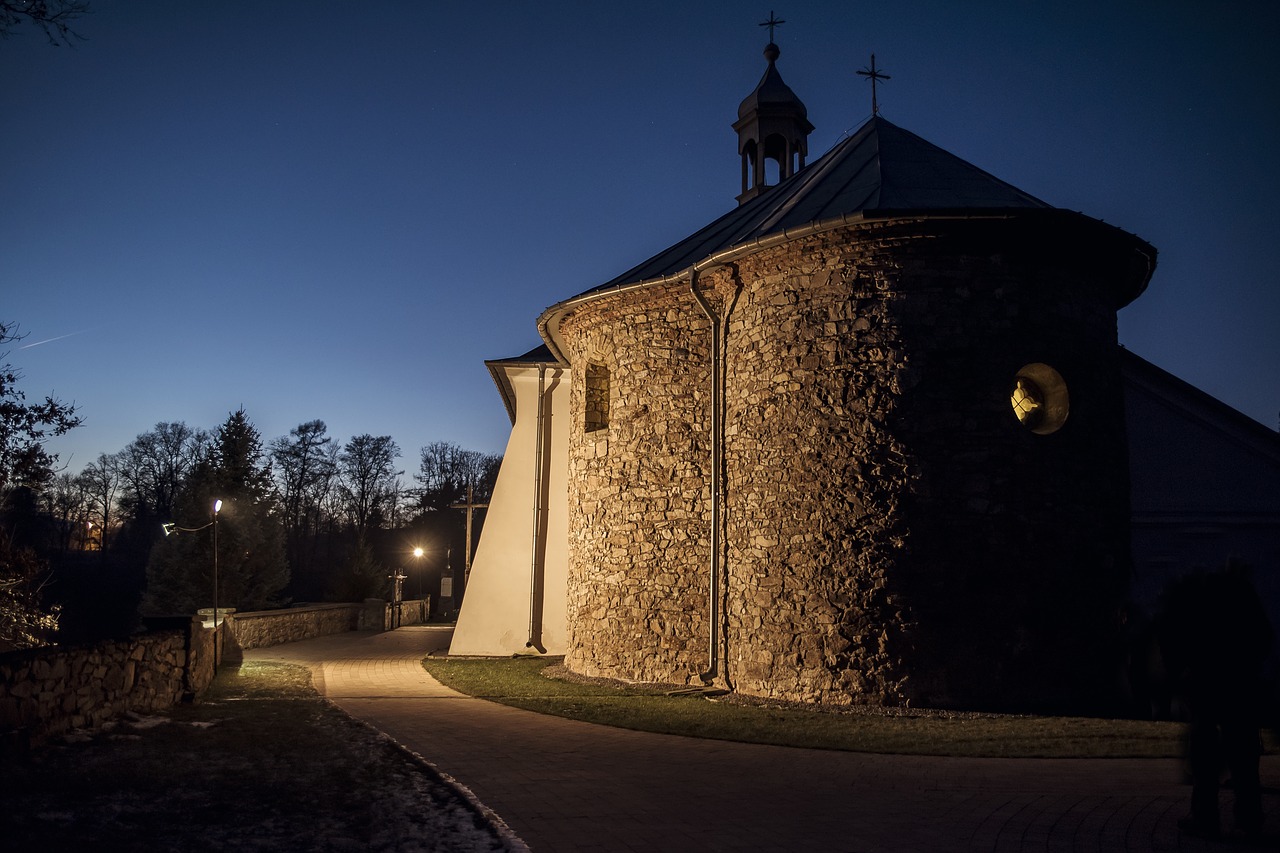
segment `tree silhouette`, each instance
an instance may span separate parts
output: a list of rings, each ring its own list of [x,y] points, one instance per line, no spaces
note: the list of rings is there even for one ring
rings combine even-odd
[[[0,0],[0,39],[7,39],[24,23],[39,26],[52,46],[73,45],[72,38],[83,38],[72,27],[72,23],[89,12],[89,4],[84,0]]]
[[[41,486],[53,476],[57,457],[43,449],[46,439],[61,435],[81,424],[81,420],[75,413],[75,407],[46,396],[44,403],[26,403],[24,393],[15,388],[21,376],[10,364],[0,365],[0,492],[11,485]],[[0,345],[21,339],[14,324],[0,323]]]
[[[11,648],[44,643],[58,622],[55,610],[44,608],[41,602],[41,587],[48,575],[48,565],[27,542],[19,541],[16,518],[30,518],[39,491],[53,480],[57,457],[44,449],[46,439],[63,434],[81,423],[73,407],[47,396],[43,403],[27,403],[24,394],[15,387],[21,375],[8,363],[0,364],[0,644]],[[0,345],[20,339],[13,323],[0,323]],[[5,13],[0,13],[0,33],[7,18]]]
[[[349,521],[358,535],[363,536],[370,530],[381,526],[389,511],[396,492],[397,480],[401,472],[395,470],[395,460],[402,454],[390,436],[374,436],[366,434],[352,438],[343,448],[338,457],[340,476],[339,489]]]
[[[245,610],[261,609],[273,603],[290,578],[269,464],[264,464],[260,437],[242,409],[230,414],[217,433],[208,457],[196,465],[177,503],[176,535],[168,537],[154,548],[148,567],[147,609],[154,612],[189,612],[213,604],[213,526],[216,520],[218,540],[219,605]],[[221,501],[221,510],[214,519],[215,501]]]
[[[491,495],[503,457],[465,449],[456,444],[448,442],[435,442],[421,448],[419,472],[413,476],[421,486],[418,491],[421,508],[425,511],[443,510],[464,499],[469,485],[473,490],[473,498],[478,501],[487,500]]]

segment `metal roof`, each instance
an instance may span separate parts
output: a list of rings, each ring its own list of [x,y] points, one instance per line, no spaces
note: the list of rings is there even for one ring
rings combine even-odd
[[[761,247],[852,222],[873,219],[993,216],[1041,221],[1040,229],[1062,234],[1067,227],[1096,229],[1093,239],[1101,238],[1117,263],[1117,309],[1138,296],[1146,287],[1155,266],[1155,249],[1139,238],[1081,214],[1056,208],[876,115],[813,163],[681,241],[609,281],[547,308],[538,319],[539,331],[554,358],[566,364],[558,333],[559,322],[576,306],[610,292],[620,292],[680,278],[696,266],[717,262]]]
[[[535,367],[540,364],[560,366],[547,346],[543,344],[521,355],[502,359],[485,360],[485,364],[498,390],[513,426],[516,421],[516,395],[506,368]]]
[[[877,115],[821,157],[781,183],[723,216],[697,232],[586,294],[675,274],[723,250],[804,225],[846,215],[1034,208],[1051,209],[1050,205],[1022,191]]]
[[[554,363],[555,359],[546,345],[542,344],[519,356],[498,359],[486,360],[485,364],[508,364],[517,365],[523,363],[534,365],[541,363]]]

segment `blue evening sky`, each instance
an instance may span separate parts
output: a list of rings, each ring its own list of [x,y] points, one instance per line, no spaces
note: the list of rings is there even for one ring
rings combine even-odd
[[[538,343],[534,319],[547,306],[604,282],[732,208],[740,177],[733,123],[738,103],[761,78],[769,5],[737,2],[407,2],[94,0],[76,48],[52,48],[30,27],[0,46],[0,319],[19,323],[28,338],[8,348],[29,399],[51,393],[77,404],[86,424],[51,445],[74,471],[166,420],[212,429],[242,405],[267,442],[305,421],[321,418],[340,442],[362,433],[393,436],[412,474],[420,446],[442,439],[487,452],[503,451],[510,424],[482,361],[521,353]],[[879,92],[884,117],[1052,204],[1103,219],[1153,242],[1161,257],[1148,293],[1120,314],[1121,341],[1132,350],[1274,429],[1280,410],[1280,244],[1275,223],[1280,184],[1280,3],[1125,0],[776,2],[781,74],[810,110],[812,160],[870,116],[870,88],[854,72],[876,59],[891,78]]]

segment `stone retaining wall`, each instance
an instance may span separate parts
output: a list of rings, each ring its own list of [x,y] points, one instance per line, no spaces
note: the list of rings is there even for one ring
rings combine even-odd
[[[362,604],[327,604],[281,610],[235,613],[230,618],[231,630],[240,648],[245,650],[270,646],[359,629],[366,609]],[[378,624],[372,628],[379,631],[383,625]]]
[[[381,599],[368,599],[362,604],[349,603],[321,604],[277,610],[234,613],[228,619],[235,644],[243,650],[270,646],[355,630],[384,631],[397,626],[425,623],[429,617],[429,599],[400,601],[398,617],[393,611],[393,606]]]
[[[0,654],[0,752],[26,747],[75,728],[94,727],[126,712],[156,712],[203,694],[215,676],[214,633],[200,617],[147,617],[147,631],[130,637],[84,646],[40,648]],[[379,598],[360,604],[328,604],[282,610],[226,614],[216,634],[222,645],[218,659],[226,664],[240,661],[240,651],[354,630],[384,631],[392,628],[392,606]],[[428,619],[429,602],[414,600],[401,602],[398,625],[420,624]]]
[[[0,654],[0,734],[8,748],[22,748],[74,728],[93,727],[128,711],[147,713],[166,709],[205,690],[213,678],[213,632],[204,628],[200,620],[188,617],[148,620],[150,631],[124,639],[74,647],[48,647]]]

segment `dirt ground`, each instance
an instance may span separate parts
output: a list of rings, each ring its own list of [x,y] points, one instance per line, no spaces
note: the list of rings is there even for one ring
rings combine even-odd
[[[0,846],[9,851],[88,849],[103,851],[499,851],[524,849],[495,819],[448,781],[381,734],[325,703],[313,690],[306,669],[280,664],[252,663],[224,670],[202,702],[154,715],[132,715],[95,731],[77,731],[0,763]]]

